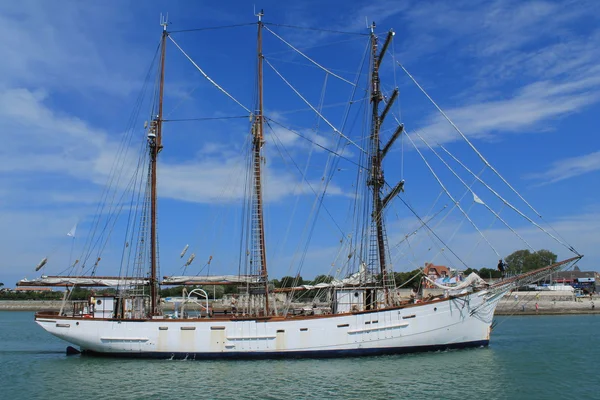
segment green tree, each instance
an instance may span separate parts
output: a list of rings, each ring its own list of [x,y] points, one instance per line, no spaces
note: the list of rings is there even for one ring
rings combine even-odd
[[[421,278],[415,277],[421,273],[421,269],[416,269],[408,272],[398,272],[394,273],[394,277],[397,288],[401,286],[404,288],[410,289],[411,288],[416,289],[420,286]]]
[[[280,284],[282,288],[287,288],[296,286],[305,284],[304,283],[304,281],[301,276],[295,277],[290,276],[286,276],[281,279],[281,283]]]
[[[74,300],[87,300],[91,295],[91,290],[82,288],[80,287],[74,287],[72,291],[71,292],[71,299]]]
[[[496,269],[485,268],[481,268],[478,273],[481,278],[486,279],[491,279],[489,278],[495,279],[500,278],[502,277],[502,273]]]
[[[518,250],[510,254],[509,256],[505,257],[505,261],[508,265],[508,271],[515,274],[524,272],[527,264],[527,259],[531,256],[531,252],[526,249],[524,250]]]
[[[332,282],[334,278],[332,276],[328,275],[319,275],[315,277],[315,278],[312,282],[313,286],[314,285],[321,283],[330,283]]]
[[[505,261],[508,265],[508,271],[512,273],[522,273],[545,267],[546,266],[553,264],[557,261],[557,255],[548,250],[543,249],[532,253],[528,250],[519,250],[514,252],[505,258]]]
[[[557,255],[548,250],[543,249],[537,251],[530,256],[527,260],[527,270],[533,270],[545,267],[552,264],[556,263],[557,259]]]

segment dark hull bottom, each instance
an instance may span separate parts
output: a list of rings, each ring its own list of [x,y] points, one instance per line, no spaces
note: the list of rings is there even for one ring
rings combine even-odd
[[[394,348],[353,349],[341,350],[309,351],[269,352],[201,353],[187,353],[179,352],[175,353],[161,352],[119,353],[97,352],[86,350],[82,350],[82,354],[87,355],[103,357],[134,358],[172,359],[207,360],[234,359],[287,359],[310,358],[333,358],[389,355],[438,351],[442,351],[452,349],[459,349],[479,347],[485,347],[489,345],[489,340],[476,341],[450,344]]]

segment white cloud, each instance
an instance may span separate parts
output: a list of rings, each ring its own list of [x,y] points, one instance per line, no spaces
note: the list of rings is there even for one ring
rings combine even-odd
[[[16,2],[1,2],[0,7],[0,35],[5,38],[0,44],[0,51],[9,62],[0,63],[0,82],[4,81],[13,87],[42,87],[57,91],[67,90],[78,93],[83,97],[91,96],[90,91],[119,96],[129,93],[139,85],[131,71],[141,71],[147,59],[138,56],[147,50],[142,46],[132,46],[122,38],[128,34],[125,13],[114,13],[110,8],[97,4],[71,4],[30,1]]]
[[[600,151],[596,151],[596,152],[574,157],[567,158],[553,162],[550,167],[545,172],[530,174],[526,178],[540,181],[544,184],[554,183],[577,176],[591,172],[600,170]]]
[[[398,19],[406,23],[402,41],[398,42],[402,49],[400,59],[466,135],[475,138],[497,140],[499,134],[506,132],[538,131],[547,129],[545,122],[577,112],[599,101],[598,91],[600,84],[599,72],[600,54],[597,49],[600,44],[600,31],[591,20],[598,19],[599,4],[592,2],[573,3],[569,1],[545,2],[524,2],[508,0],[490,2],[449,2],[417,3],[398,15]],[[424,124],[419,127],[412,120],[408,121],[407,128],[422,128],[424,137],[441,143],[457,140],[459,136],[437,111],[431,111]],[[441,75],[443,87],[435,87],[414,65],[432,61],[436,63],[442,61],[445,68],[436,73]],[[443,82],[446,77],[452,81],[458,68],[465,88],[451,97],[446,94],[449,85]],[[438,59],[439,55],[445,56],[450,51],[452,59]],[[446,98],[439,96],[440,91]]]
[[[518,132],[529,129],[552,118],[562,116],[579,111],[584,107],[596,102],[600,99],[600,95],[597,90],[600,86],[600,76],[594,74],[569,82],[561,82],[541,81],[532,83],[521,88],[513,97],[504,100],[488,101],[482,101],[444,110],[451,120],[469,137],[482,139],[491,138],[493,133]],[[459,139],[458,134],[446,120],[437,112],[429,117],[429,123],[420,129],[424,137],[432,143],[444,143]],[[538,126],[534,130],[541,130]]]
[[[429,235],[425,228],[421,229],[417,235],[410,238],[410,243],[404,242],[397,251],[391,251],[395,261],[395,270],[408,270],[413,269],[415,265],[421,265],[425,262],[434,262],[450,265],[459,269],[465,267],[449,252],[450,248],[470,267],[479,269],[483,267],[494,268],[497,257],[493,251],[475,230],[465,222],[462,227],[450,241],[451,236],[454,232],[458,221],[453,221],[449,219],[442,226],[435,229],[436,233],[446,242],[447,248]],[[600,228],[600,213],[594,211],[584,212],[580,214],[572,214],[556,220],[548,221],[553,229],[549,229],[544,222],[544,228],[554,235],[559,232],[566,242],[574,246],[576,250],[585,255],[584,259],[579,263],[584,269],[597,269],[597,265],[600,260],[600,250],[597,245],[596,235]],[[548,249],[557,254],[560,260],[575,256],[568,249],[532,225],[526,225],[513,225],[514,229],[535,249]],[[489,241],[503,257],[519,249],[526,249],[527,245],[520,240],[516,235],[504,226],[481,230]],[[390,245],[397,243],[405,236],[392,233],[390,237]],[[496,226],[502,225],[497,221]]]
[[[6,139],[1,153],[0,170],[11,173],[28,172],[37,172],[42,174],[57,173],[98,184],[104,184],[110,172],[119,147],[118,140],[102,130],[92,127],[79,118],[57,114],[45,105],[47,94],[23,89],[11,89],[0,92],[0,117],[5,123]],[[207,203],[242,199],[244,185],[240,178],[244,176],[245,158],[239,151],[223,151],[227,146],[222,143],[206,143],[200,151],[201,158],[178,163],[164,162],[159,165],[161,196],[187,201]],[[298,194],[300,178],[295,175],[276,170],[269,164],[266,169],[268,183],[265,195],[266,201],[277,201],[286,196]],[[122,165],[118,167],[133,171],[136,158],[136,149],[128,145]],[[276,136],[287,146],[297,145],[298,136],[282,128]],[[333,186],[331,194],[340,192]],[[123,178],[122,183],[126,184],[129,179]],[[144,137],[138,137],[138,143]]]

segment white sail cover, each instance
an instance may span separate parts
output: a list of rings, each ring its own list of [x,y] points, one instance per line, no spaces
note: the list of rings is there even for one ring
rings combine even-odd
[[[166,285],[197,284],[208,283],[222,283],[226,284],[231,283],[258,283],[260,278],[256,276],[246,275],[207,275],[203,276],[173,276],[165,277],[161,283],[161,284]]]
[[[46,276],[42,276],[42,277],[29,280],[27,279],[23,279],[17,282],[17,286],[76,286],[103,287],[132,286],[135,285],[148,285],[149,279],[109,277],[70,277],[66,276],[62,277],[58,276],[54,276],[50,277]]]
[[[485,286],[488,284],[479,275],[473,272],[463,281],[455,286],[446,286],[439,283],[425,276],[425,278],[437,287],[441,289],[448,290],[458,291],[472,286],[475,287]]]
[[[375,281],[374,277],[366,270],[366,266],[362,265],[360,271],[353,274],[346,278],[340,280],[336,279],[333,280],[329,283],[321,283],[314,285],[303,285],[295,287],[289,288],[292,290],[306,290],[321,289],[333,287],[339,287],[356,286],[374,283]]]

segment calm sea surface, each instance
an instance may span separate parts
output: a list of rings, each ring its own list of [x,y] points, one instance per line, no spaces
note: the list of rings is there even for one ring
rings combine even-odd
[[[65,356],[66,343],[46,333],[33,322],[33,312],[0,312],[0,399],[115,399],[258,398],[265,399],[310,398],[378,399],[395,398],[422,399],[600,399],[600,315],[563,316],[500,317],[489,348],[395,356],[319,360],[201,361],[136,360]]]

